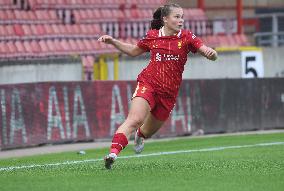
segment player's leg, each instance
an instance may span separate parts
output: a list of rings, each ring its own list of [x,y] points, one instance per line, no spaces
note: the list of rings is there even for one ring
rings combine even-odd
[[[143,125],[139,128],[137,130],[135,134],[134,145],[134,150],[136,154],[138,154],[142,152],[144,148],[144,139],[149,138],[154,134],[161,128],[164,123],[164,121],[161,121],[156,118],[152,113],[149,113]]]
[[[153,135],[161,128],[165,121],[158,120],[151,112],[147,117],[144,123],[140,128],[140,132],[147,138],[149,138]]]
[[[134,150],[137,154],[141,153],[144,148],[144,139],[150,137],[158,131],[162,126],[169,116],[173,108],[175,103],[175,98],[173,97],[169,98],[157,97],[156,95],[156,104],[155,108],[152,109],[150,114],[147,117],[143,125],[139,128],[137,130],[135,134],[134,146]]]
[[[138,128],[142,125],[145,119],[150,112],[150,107],[147,101],[143,98],[139,97],[134,97],[131,103],[131,107],[127,118],[123,124],[118,128],[113,138],[112,143],[110,150],[110,154],[108,154],[105,158],[105,168],[110,169],[113,163],[122,149],[123,149],[127,146],[130,135]]]
[[[123,124],[117,129],[116,134],[119,133],[123,133],[127,138],[128,139],[135,130],[143,124],[146,118],[150,112],[150,107],[148,103],[144,98],[140,97],[134,97],[131,103],[131,107],[127,118]]]

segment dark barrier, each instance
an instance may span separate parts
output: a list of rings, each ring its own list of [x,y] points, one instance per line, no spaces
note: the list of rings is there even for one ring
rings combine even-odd
[[[21,147],[50,143],[56,143],[105,139],[110,138],[121,123],[125,120],[129,106],[129,102],[136,85],[135,81],[98,81],[94,82],[39,83],[33,84],[5,85],[0,86],[0,143],[1,149]],[[188,134],[203,131],[207,133],[218,133],[279,128],[284,128],[284,79],[275,79],[201,80],[188,80],[184,81],[175,107],[171,116],[156,136],[172,136]]]

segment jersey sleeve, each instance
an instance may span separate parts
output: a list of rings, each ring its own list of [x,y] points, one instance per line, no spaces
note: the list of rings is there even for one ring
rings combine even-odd
[[[149,32],[147,32],[147,34],[141,39],[137,42],[137,46],[142,49],[146,51],[147,52],[151,51],[150,50],[149,42],[148,38]]]
[[[188,31],[187,35],[188,43],[188,47],[190,52],[196,53],[199,48],[203,45],[203,41],[192,33],[193,32]]]

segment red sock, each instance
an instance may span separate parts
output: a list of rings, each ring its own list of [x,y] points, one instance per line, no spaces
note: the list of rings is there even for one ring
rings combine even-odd
[[[113,138],[112,140],[112,144],[110,150],[111,153],[115,153],[117,155],[127,146],[128,142],[127,137],[122,133],[116,133]]]
[[[138,136],[146,139],[146,135],[145,137],[144,135],[141,131],[139,127],[138,130],[137,134]]]

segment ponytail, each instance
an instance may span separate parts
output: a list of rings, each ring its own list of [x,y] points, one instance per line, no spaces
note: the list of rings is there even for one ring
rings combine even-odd
[[[156,9],[153,15],[153,20],[151,22],[151,29],[155,29],[159,30],[163,25],[163,21],[161,15],[163,7],[158,7],[160,8]]]
[[[158,30],[164,25],[163,21],[163,17],[168,16],[170,14],[171,10],[171,8],[180,8],[182,7],[177,4],[171,3],[173,4],[167,4],[156,9],[154,13],[153,14],[153,20],[151,22],[151,27],[149,28]]]

